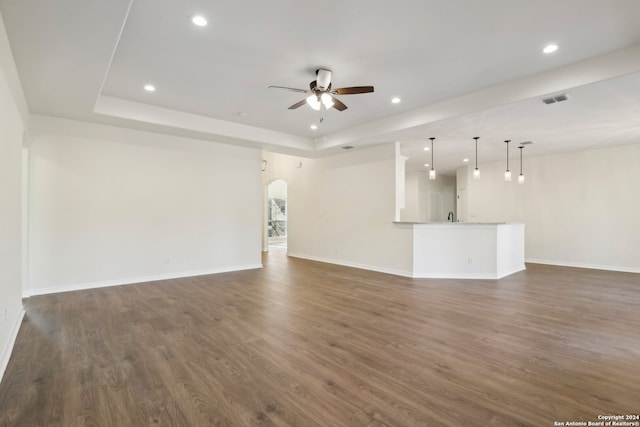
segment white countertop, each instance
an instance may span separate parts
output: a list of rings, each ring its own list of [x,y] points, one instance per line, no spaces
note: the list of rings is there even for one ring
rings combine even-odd
[[[393,221],[394,224],[422,225],[498,225],[519,224],[523,224],[518,222],[453,222],[449,221],[445,222],[421,222],[399,221]]]

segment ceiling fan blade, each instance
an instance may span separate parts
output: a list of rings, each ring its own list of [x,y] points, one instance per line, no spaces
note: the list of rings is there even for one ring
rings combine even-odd
[[[273,88],[282,89],[288,90],[301,93],[311,93],[311,91],[307,90],[300,89],[296,88],[287,87],[275,86],[269,86],[269,88]]]
[[[300,107],[306,103],[306,99],[304,99],[292,105],[287,109],[291,109],[290,110],[296,109]]]
[[[334,103],[333,108],[337,109],[339,111],[343,111],[347,109],[348,107],[342,102],[336,98],[332,96],[332,100]]]
[[[343,95],[354,94],[369,93],[374,92],[374,87],[372,86],[358,86],[356,87],[348,87],[335,89],[331,91],[332,94]]]

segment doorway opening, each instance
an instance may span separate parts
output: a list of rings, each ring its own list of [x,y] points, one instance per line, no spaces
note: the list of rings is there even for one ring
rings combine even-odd
[[[267,227],[266,225],[268,247],[273,248],[287,248],[287,183],[283,180],[279,179],[270,183],[267,188],[267,204],[266,208],[267,220]]]

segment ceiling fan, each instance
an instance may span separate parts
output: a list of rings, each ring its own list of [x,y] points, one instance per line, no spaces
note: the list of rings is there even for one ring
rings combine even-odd
[[[309,90],[278,86],[269,86],[269,88],[283,89],[301,93],[309,94],[308,97],[290,106],[288,109],[292,110],[300,107],[306,103],[315,110],[319,111],[323,105],[327,109],[334,108],[341,112],[349,108],[333,95],[345,95],[367,93],[374,92],[374,86],[360,86],[332,89],[331,78],[331,70],[319,69],[316,72],[316,80],[312,81]]]

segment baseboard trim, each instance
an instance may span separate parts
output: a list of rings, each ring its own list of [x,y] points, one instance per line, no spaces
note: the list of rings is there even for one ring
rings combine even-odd
[[[567,262],[561,261],[549,260],[526,258],[525,263],[540,264],[570,267],[579,268],[612,271],[632,273],[640,273],[640,268],[626,267],[604,265],[583,263]]]
[[[412,278],[412,273],[405,271],[373,266],[370,265],[343,261],[327,258],[313,256],[290,252],[288,252],[287,256],[314,261],[338,265],[354,268],[372,271],[405,277]]]
[[[500,279],[513,274],[526,270],[526,266],[523,261],[523,264],[519,266],[509,270],[505,270],[504,272],[498,272],[497,275],[497,279]]]
[[[415,273],[412,278],[423,279],[451,279],[474,280],[496,280],[499,278],[497,274],[485,274],[463,273],[456,274],[438,273]]]
[[[0,382],[3,377],[9,362],[17,337],[26,311],[22,308],[18,315],[10,332],[9,339],[3,350],[0,360]]]
[[[479,273],[459,273],[455,274],[443,273],[418,273],[414,274],[414,278],[443,279],[483,280],[497,280],[526,269],[526,268],[523,264],[522,266],[509,270],[503,272],[478,274]]]
[[[525,265],[509,271],[493,274],[476,274],[472,273],[455,275],[442,273],[414,273],[409,271],[405,271],[378,267],[364,264],[343,261],[327,258],[319,257],[290,252],[287,252],[288,256],[320,262],[367,270],[388,274],[410,278],[423,279],[467,279],[496,280],[526,269]]]
[[[208,269],[156,275],[145,276],[104,281],[65,285],[53,287],[32,289],[23,292],[23,298],[27,298],[33,296],[90,289],[125,285],[174,279],[238,271],[263,268],[263,264],[252,264],[219,268]]]

